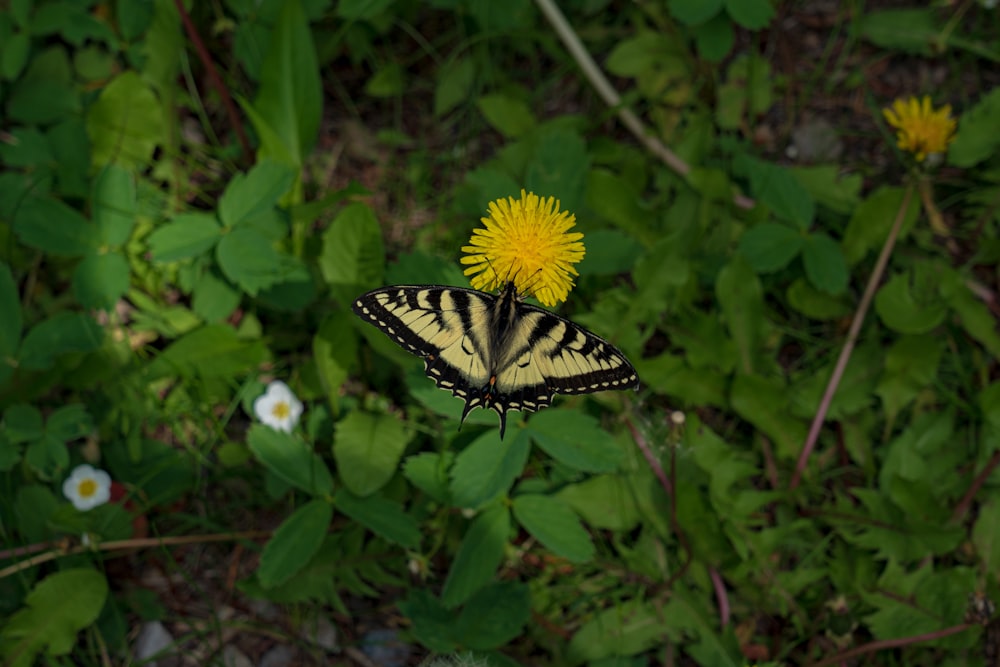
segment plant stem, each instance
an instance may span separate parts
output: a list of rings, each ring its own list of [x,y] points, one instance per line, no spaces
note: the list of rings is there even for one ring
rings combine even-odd
[[[848,332],[846,340],[813,420],[805,443],[801,452],[789,486],[790,491],[796,489],[800,482],[810,455],[814,449],[831,403],[847,365],[874,295],[880,284],[911,200],[914,189],[912,183],[905,192],[904,197],[861,299]]]

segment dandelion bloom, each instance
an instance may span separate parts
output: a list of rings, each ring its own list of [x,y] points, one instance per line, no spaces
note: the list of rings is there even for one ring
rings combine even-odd
[[[105,470],[96,469],[88,464],[82,464],[73,469],[70,475],[63,483],[63,494],[79,511],[88,511],[109,501],[111,493],[111,477]]]
[[[957,123],[951,116],[951,106],[946,105],[936,110],[932,107],[930,98],[926,96],[919,100],[915,97],[894,100],[891,108],[883,109],[883,114],[888,123],[897,130],[898,148],[913,153],[918,162],[923,162],[928,155],[944,153],[954,136]]]
[[[254,401],[253,408],[255,414],[261,422],[277,430],[291,432],[297,423],[303,411],[303,405],[284,382],[275,380],[269,383],[265,392]]]
[[[489,217],[480,219],[484,227],[475,229],[468,245],[461,249],[467,254],[460,262],[471,266],[463,272],[468,275],[474,288],[487,291],[495,290],[512,281],[520,294],[533,294],[543,305],[550,306],[566,300],[577,272],[573,265],[584,258],[583,234],[567,232],[575,223],[575,215],[559,210],[560,202],[551,197],[544,199],[522,190],[520,199],[499,199],[489,204]]]

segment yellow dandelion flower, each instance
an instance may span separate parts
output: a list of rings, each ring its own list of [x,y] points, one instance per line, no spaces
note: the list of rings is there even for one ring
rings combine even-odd
[[[955,119],[951,118],[951,109],[950,104],[934,111],[929,97],[925,96],[919,100],[915,97],[894,100],[891,108],[883,109],[883,114],[888,123],[897,130],[898,148],[913,153],[918,162],[923,162],[928,155],[944,153],[954,136],[957,124]]]
[[[573,265],[583,259],[585,252],[581,233],[567,231],[576,224],[574,215],[560,209],[560,202],[552,197],[544,199],[522,190],[520,199],[499,199],[489,204],[489,217],[481,218],[484,229],[475,229],[468,245],[461,249],[467,254],[460,263],[470,265],[464,272],[471,280],[472,287],[491,292],[512,281],[520,294],[533,294],[543,305],[550,306],[565,300],[574,284],[572,277],[578,275]]]

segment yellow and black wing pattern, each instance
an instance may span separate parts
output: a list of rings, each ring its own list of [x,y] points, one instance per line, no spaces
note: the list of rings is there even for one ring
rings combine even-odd
[[[353,312],[385,333],[400,346],[423,359],[426,374],[440,387],[465,400],[462,421],[474,407],[492,408],[500,416],[500,438],[504,435],[507,410],[535,411],[550,404],[554,393],[579,394],[615,389],[637,388],[639,381],[635,369],[617,348],[589,331],[549,311],[523,303],[512,282],[498,295],[455,287],[430,285],[396,286],[377,289],[360,296],[353,304]]]

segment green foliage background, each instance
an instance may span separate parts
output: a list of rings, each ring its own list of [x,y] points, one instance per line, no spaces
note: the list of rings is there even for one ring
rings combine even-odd
[[[255,555],[239,593],[357,622],[353,599],[376,598],[406,619],[404,638],[425,652],[470,651],[491,665],[840,664],[861,655],[869,664],[982,665],[999,628],[991,618],[1000,564],[1000,421],[998,259],[1000,18],[975,2],[891,10],[843,2],[821,64],[792,79],[763,47],[815,3],[756,0],[618,2],[573,0],[554,5],[526,0],[274,0],[176,4],[167,0],[7,0],[0,15],[0,649],[5,665],[30,665],[42,655],[84,665],[127,653],[129,626],[163,613],[163,602],[125,594],[109,564],[120,557],[173,559],[170,538],[240,543]],[[361,291],[388,284],[465,284],[456,257],[489,202],[523,190],[558,199],[576,217],[589,251],[564,314],[619,345],[640,371],[642,390],[572,398],[535,415],[514,414],[501,443],[494,414],[476,410],[459,431],[462,402],[433,387],[416,361],[349,311]],[[874,59],[940,64],[956,76],[897,92],[951,103],[960,125],[956,139],[936,167],[900,152],[879,111],[887,104],[855,59],[833,56],[833,46]],[[871,113],[860,140],[885,159],[869,163],[822,151],[807,165],[755,143],[756,130],[803,111],[813,93],[834,97],[850,91]],[[271,378],[286,380],[307,408],[292,434],[254,423],[253,402]],[[84,460],[109,471],[117,485],[114,502],[82,513],[61,496],[62,480]],[[615,82],[603,93],[583,51]],[[188,585],[215,591],[194,572]]]

